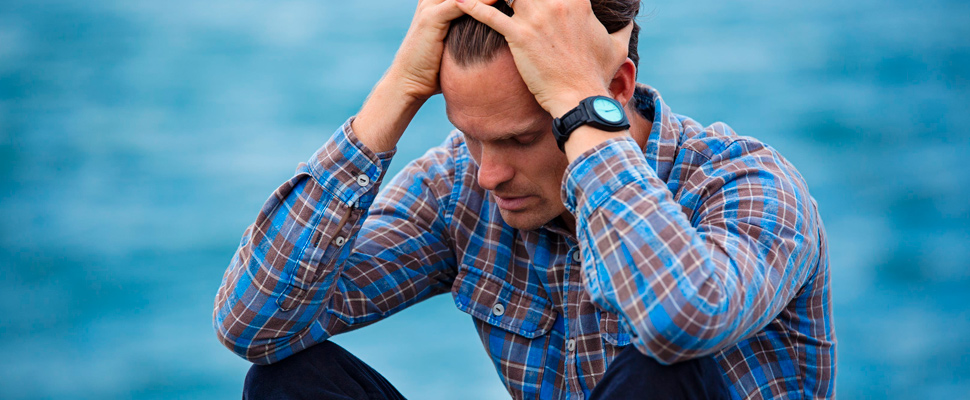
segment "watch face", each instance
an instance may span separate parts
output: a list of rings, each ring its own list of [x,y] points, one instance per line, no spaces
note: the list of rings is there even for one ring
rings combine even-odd
[[[602,118],[611,123],[618,123],[623,120],[624,115],[622,111],[615,102],[609,100],[604,98],[598,98],[593,101],[593,107],[598,115]]]

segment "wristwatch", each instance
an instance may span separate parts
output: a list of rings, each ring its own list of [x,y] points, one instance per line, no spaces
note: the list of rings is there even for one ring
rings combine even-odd
[[[593,96],[582,100],[578,106],[569,111],[560,118],[555,118],[553,122],[553,133],[560,149],[565,152],[564,145],[574,130],[587,124],[598,129],[611,132],[621,131],[629,128],[630,124],[620,103],[610,97],[602,96]]]

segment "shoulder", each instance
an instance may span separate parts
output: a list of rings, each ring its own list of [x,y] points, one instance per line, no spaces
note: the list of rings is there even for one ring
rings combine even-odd
[[[440,205],[446,205],[452,203],[452,198],[457,188],[461,187],[469,157],[462,134],[456,130],[448,135],[440,144],[429,149],[421,156],[409,161],[392,179],[383,191],[385,193],[405,193],[413,197],[423,197],[430,196],[436,198]]]
[[[679,116],[684,127],[678,157],[678,177],[681,183],[680,198],[701,215],[706,214],[712,206],[717,209],[725,206],[751,208],[758,202],[761,212],[795,217],[787,223],[806,234],[815,229],[818,222],[817,207],[809,192],[808,184],[798,170],[776,149],[754,137],[738,135],[731,127],[721,122],[704,127],[689,118]]]
[[[682,126],[680,151],[687,151],[695,153],[709,160],[738,157],[752,152],[764,150],[767,146],[763,143],[752,137],[738,135],[730,126],[723,122],[717,122],[705,127],[698,122],[686,116],[676,115]]]
[[[711,174],[744,171],[751,172],[755,170],[771,174],[781,174],[807,191],[807,186],[802,176],[792,164],[776,149],[757,138],[739,135],[728,125],[722,122],[717,122],[705,127],[692,119],[677,115],[683,126],[679,159],[691,158],[682,153],[688,152],[700,157],[694,157],[703,171]]]
[[[463,136],[459,131],[454,130],[440,144],[429,149],[421,156],[409,162],[398,175],[417,176],[428,178],[443,179],[454,182],[458,170],[464,169],[469,157]]]

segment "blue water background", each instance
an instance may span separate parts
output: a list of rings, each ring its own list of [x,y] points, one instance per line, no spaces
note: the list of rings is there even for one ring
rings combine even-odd
[[[285,1],[3,0],[0,7],[0,399],[195,399],[238,398],[248,365],[217,343],[211,324],[212,299],[239,238],[268,196],[358,107],[390,61],[410,21],[414,1]],[[661,1],[645,2],[639,80],[657,87],[674,110],[706,123],[725,121],[742,134],[762,138],[784,154],[805,174],[830,233],[834,311],[839,344],[838,392],[841,398],[967,398],[970,391],[970,131],[970,3],[963,1]],[[335,339],[381,371],[409,397],[420,399],[482,399],[507,397],[467,317],[456,309],[447,295],[414,307],[382,323]],[[444,137],[450,129],[439,97],[424,106],[401,145],[391,173]]]

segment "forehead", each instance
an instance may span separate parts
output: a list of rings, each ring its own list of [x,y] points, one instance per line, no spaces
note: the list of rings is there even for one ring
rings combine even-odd
[[[440,80],[449,120],[460,130],[476,139],[485,141],[508,138],[513,135],[531,133],[551,127],[551,116],[540,107],[519,74],[508,50],[502,50],[494,59],[488,62],[467,66],[458,66],[446,51],[441,64]]]

